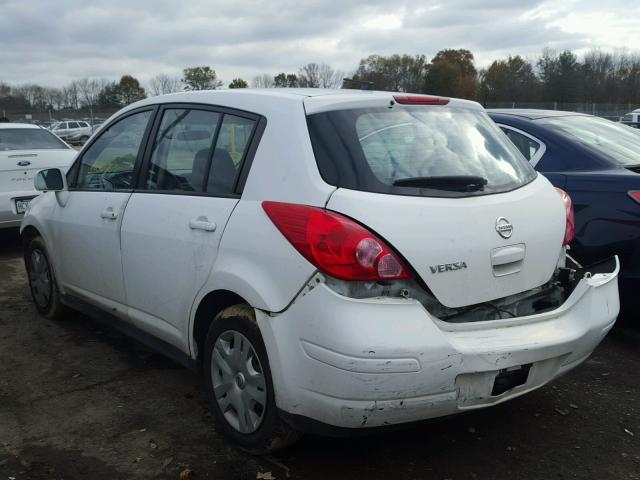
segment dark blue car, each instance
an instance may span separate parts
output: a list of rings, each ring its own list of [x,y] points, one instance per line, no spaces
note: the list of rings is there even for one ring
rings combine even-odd
[[[615,254],[619,255],[621,263],[620,287],[621,297],[621,308],[627,319],[638,312],[640,305],[640,209],[640,132],[629,127],[593,116],[568,112],[520,109],[489,110],[489,115],[503,130],[528,160],[557,187],[561,188],[569,194],[574,204],[576,227],[576,238],[571,244],[570,254],[584,266]]]

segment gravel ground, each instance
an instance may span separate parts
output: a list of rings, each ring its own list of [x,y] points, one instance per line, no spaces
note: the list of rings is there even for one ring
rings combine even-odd
[[[305,437],[299,445],[270,457],[255,457],[242,453],[216,434],[197,379],[186,370],[109,329],[75,312],[59,323],[40,318],[30,301],[15,231],[0,234],[0,479],[84,479],[179,478],[210,479],[496,479],[529,478],[640,479],[640,346],[633,336],[614,330],[588,361],[560,380],[526,396],[492,408],[421,425],[401,431],[351,439]]]

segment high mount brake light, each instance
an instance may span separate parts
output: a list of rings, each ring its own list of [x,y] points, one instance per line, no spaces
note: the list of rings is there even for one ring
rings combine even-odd
[[[399,104],[408,105],[446,105],[451,101],[447,98],[430,96],[422,95],[394,95],[393,97],[395,101]]]
[[[409,267],[381,240],[356,222],[338,213],[315,207],[295,204],[265,201],[261,204],[269,218],[291,244],[310,262],[322,271],[333,277],[344,280],[363,281],[382,281],[412,278],[413,274]]]
[[[564,204],[566,217],[566,221],[565,234],[563,242],[563,246],[568,245],[575,237],[575,218],[574,211],[571,198],[565,191],[561,189],[556,187],[556,189],[560,195]]]
[[[627,192],[630,197],[637,202],[640,203],[640,191],[629,191]]]

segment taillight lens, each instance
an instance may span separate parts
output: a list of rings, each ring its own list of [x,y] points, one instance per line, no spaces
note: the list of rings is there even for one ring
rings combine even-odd
[[[560,195],[564,204],[566,216],[566,223],[565,234],[563,242],[563,246],[568,245],[575,237],[575,218],[574,211],[571,198],[565,191],[561,189],[556,187],[556,189]]]
[[[632,199],[639,203],[640,203],[640,191],[629,191],[628,194]]]
[[[319,208],[303,205],[266,201],[262,205],[269,218],[287,239],[305,258],[319,269],[331,276],[344,280],[375,281],[404,279],[413,277],[411,270],[383,241],[352,220],[337,213]]]
[[[448,98],[423,95],[394,95],[393,97],[395,101],[399,104],[412,105],[447,105],[450,101]]]

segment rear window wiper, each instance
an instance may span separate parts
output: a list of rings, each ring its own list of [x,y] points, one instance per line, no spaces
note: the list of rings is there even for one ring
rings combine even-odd
[[[399,186],[421,188],[429,188],[443,190],[470,192],[483,190],[488,181],[485,177],[466,175],[460,175],[458,176],[440,176],[418,177],[401,178],[393,181],[393,186]]]

